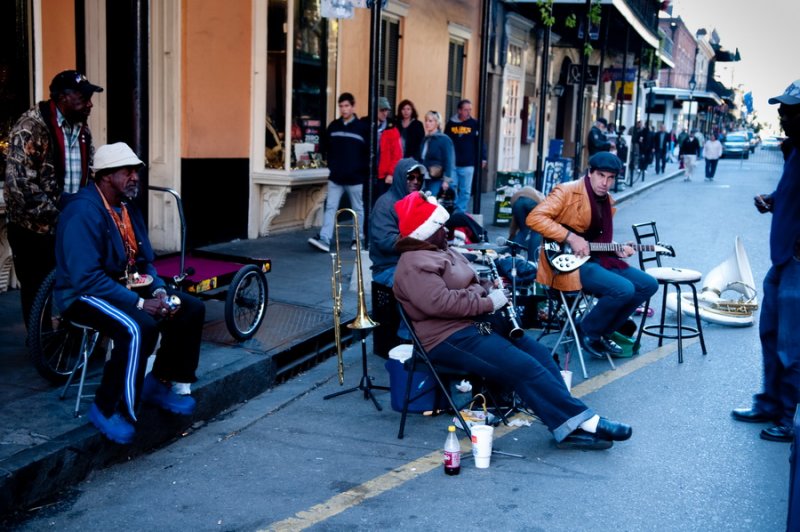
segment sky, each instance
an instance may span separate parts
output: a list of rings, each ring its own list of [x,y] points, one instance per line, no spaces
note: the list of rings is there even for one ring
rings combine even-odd
[[[680,16],[692,33],[701,28],[705,28],[710,32],[716,28],[722,47],[732,50],[739,49],[742,60],[734,65],[734,83],[743,85],[743,89],[752,91],[755,109],[758,113],[758,121],[771,124],[773,129],[777,128],[777,106],[768,105],[768,99],[782,93],[790,83],[800,78],[800,0],[673,0],[673,16]]]

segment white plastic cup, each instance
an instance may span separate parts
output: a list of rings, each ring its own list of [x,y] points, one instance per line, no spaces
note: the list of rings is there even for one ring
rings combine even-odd
[[[560,372],[563,378],[565,383],[568,390],[569,391],[571,391],[572,378],[573,374],[572,371],[566,370],[561,370]]]
[[[475,425],[470,428],[472,437],[472,450],[475,462],[476,468],[488,468],[490,464],[492,449],[494,427],[490,425]]]

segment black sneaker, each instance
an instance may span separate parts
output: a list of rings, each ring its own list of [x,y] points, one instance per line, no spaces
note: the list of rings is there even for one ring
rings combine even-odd
[[[604,350],[613,356],[617,356],[622,354],[623,350],[617,343],[610,339],[606,337],[601,337],[599,341],[603,344]]]
[[[321,240],[320,236],[316,234],[316,237],[309,238],[308,241],[309,244],[319,250],[326,253],[330,253],[330,249],[329,244]]]

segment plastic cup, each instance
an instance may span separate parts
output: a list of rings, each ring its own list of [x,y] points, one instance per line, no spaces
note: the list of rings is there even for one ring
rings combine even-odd
[[[561,370],[560,372],[563,378],[565,383],[568,390],[569,391],[571,391],[572,377],[573,374],[572,371],[566,370]]]
[[[470,428],[472,436],[472,450],[475,462],[476,468],[488,468],[490,464],[492,449],[494,427],[490,425],[475,425]]]

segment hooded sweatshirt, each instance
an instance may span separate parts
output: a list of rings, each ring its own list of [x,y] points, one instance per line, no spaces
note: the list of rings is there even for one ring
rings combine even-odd
[[[389,189],[378,198],[370,215],[369,236],[370,234],[369,255],[372,265],[373,275],[396,265],[400,254],[393,248],[399,236],[399,222],[393,205],[398,201],[408,195],[407,178],[408,171],[419,162],[412,158],[400,159],[395,167],[392,182]]]

